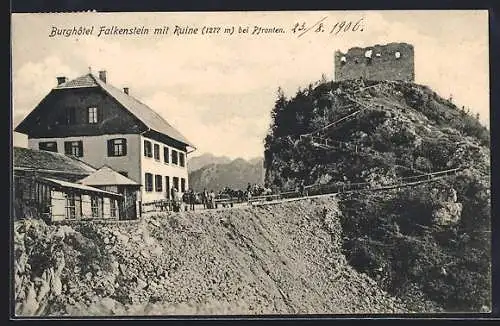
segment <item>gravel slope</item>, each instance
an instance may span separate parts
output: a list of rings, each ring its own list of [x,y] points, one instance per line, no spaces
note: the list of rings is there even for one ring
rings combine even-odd
[[[360,274],[348,265],[341,251],[341,231],[336,200],[322,198],[261,207],[250,207],[150,216],[137,223],[104,224],[90,223],[46,226],[42,221],[27,220],[15,222],[15,271],[16,313],[22,315],[107,315],[196,314],[314,314],[407,312],[404,304],[380,289],[374,281],[364,274]]]

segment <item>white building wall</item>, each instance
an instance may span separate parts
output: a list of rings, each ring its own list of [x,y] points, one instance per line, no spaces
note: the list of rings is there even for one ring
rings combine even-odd
[[[179,189],[181,185],[181,178],[185,178],[186,189],[188,188],[187,153],[183,152],[185,157],[184,162],[184,167],[171,163],[171,151],[173,150],[180,151],[175,148],[145,137],[141,135],[141,171],[142,169],[141,182],[142,186],[141,190],[142,202],[149,202],[166,198],[166,191],[170,191],[166,189],[165,176],[169,176],[170,180],[170,187],[173,187],[173,177],[179,177]],[[153,192],[146,192],[145,181],[145,174],[150,172],[153,176]],[[147,140],[151,142],[153,157],[146,157],[144,154],[144,140]],[[156,192],[155,185],[155,175],[162,175],[162,192]],[[154,144],[158,144],[160,147],[160,159],[158,162],[154,157]],[[169,163],[164,163],[164,147],[169,147]]]
[[[169,176],[171,188],[173,185],[173,177],[179,177],[179,189],[181,186],[181,179],[185,178],[185,188],[187,189],[189,184],[187,166],[187,153],[184,151],[184,168],[177,164],[173,164],[171,160],[171,150],[181,151],[175,148],[137,134],[123,135],[115,135],[86,136],[74,137],[42,138],[33,138],[28,140],[28,148],[38,150],[40,142],[45,142],[56,141],[59,153],[64,153],[64,141],[83,141],[83,157],[78,158],[99,170],[104,164],[119,172],[123,171],[128,173],[128,177],[142,185],[138,201],[147,202],[166,198],[166,191],[165,176]],[[123,138],[127,139],[127,155],[119,157],[108,157],[107,153],[107,141],[116,138]],[[154,157],[148,157],[144,156],[144,140],[150,141],[154,151],[154,144],[160,145],[160,159],[158,162]],[[153,192],[146,192],[145,183],[145,173],[151,173],[153,176]],[[155,181],[154,175],[162,175],[162,192],[156,192],[154,181]],[[164,163],[163,147],[169,148],[169,163]],[[83,202],[83,215],[87,217],[92,216],[86,209],[86,204]],[[90,211],[90,204],[88,208]]]
[[[45,142],[56,141],[58,152],[64,154],[64,141],[82,141],[83,145],[83,157],[78,158],[98,169],[106,165],[119,172],[127,172],[129,178],[137,182],[141,182],[140,164],[141,154],[140,135],[136,134],[121,135],[117,134],[111,135],[89,136],[49,138],[33,138],[28,140],[28,148],[38,150],[40,142]],[[127,141],[127,156],[112,157],[108,157],[107,140],[124,137]]]

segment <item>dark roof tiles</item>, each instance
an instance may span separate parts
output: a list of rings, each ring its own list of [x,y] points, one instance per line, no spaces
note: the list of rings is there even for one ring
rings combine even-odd
[[[140,101],[108,83],[102,81],[97,77],[89,73],[87,74],[66,82],[56,87],[55,89],[61,89],[87,87],[100,87],[116,100],[126,109],[142,122],[149,128],[155,131],[166,135],[169,137],[194,148],[194,146],[188,139],[172,126],[160,115],[148,106]]]
[[[90,87],[94,87],[98,86],[94,78],[89,74],[85,74],[87,75],[81,76],[72,80],[66,81],[67,82],[61,84],[56,87],[57,89],[66,88]]]

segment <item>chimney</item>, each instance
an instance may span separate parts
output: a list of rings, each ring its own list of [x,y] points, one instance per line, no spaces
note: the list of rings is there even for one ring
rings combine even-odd
[[[100,71],[99,72],[99,79],[105,83],[106,83],[106,71],[104,70]]]
[[[60,85],[66,82],[67,80],[68,79],[64,76],[59,76],[61,77],[57,77],[57,85]]]
[[[129,93],[129,88],[128,87],[124,87],[123,90],[124,93],[128,95]]]

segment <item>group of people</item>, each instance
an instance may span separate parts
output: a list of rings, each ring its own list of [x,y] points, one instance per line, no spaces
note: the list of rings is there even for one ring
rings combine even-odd
[[[200,195],[200,200],[202,204],[204,209],[211,209],[216,208],[215,198],[217,197],[214,191],[212,189],[209,193],[205,188],[204,190]]]
[[[170,196],[172,208],[173,212],[178,212],[182,210],[182,206],[184,203],[184,210],[195,210],[195,205],[202,203],[204,209],[211,208],[215,208],[215,200],[217,196],[212,189],[209,193],[206,189],[201,193],[196,193],[193,189],[189,189],[181,195],[178,190],[173,186],[170,191]]]
[[[265,186],[257,185],[259,184],[254,184],[253,186],[249,183],[248,183],[246,191],[246,193],[249,199],[250,198],[256,196],[268,195],[272,194],[272,190],[269,188]]]
[[[236,199],[240,202],[248,201],[253,197],[271,194],[273,192],[268,188],[260,185],[248,183],[246,190],[236,190],[226,187],[217,193],[212,190],[208,191],[204,188],[203,192],[197,193],[191,188],[183,193],[179,192],[178,188],[173,187],[170,189],[169,198],[171,201],[171,207],[174,212],[178,212],[182,210],[195,210],[195,206],[199,204],[203,205],[203,209],[212,209],[217,208],[216,199],[220,199],[224,198],[229,199]]]

